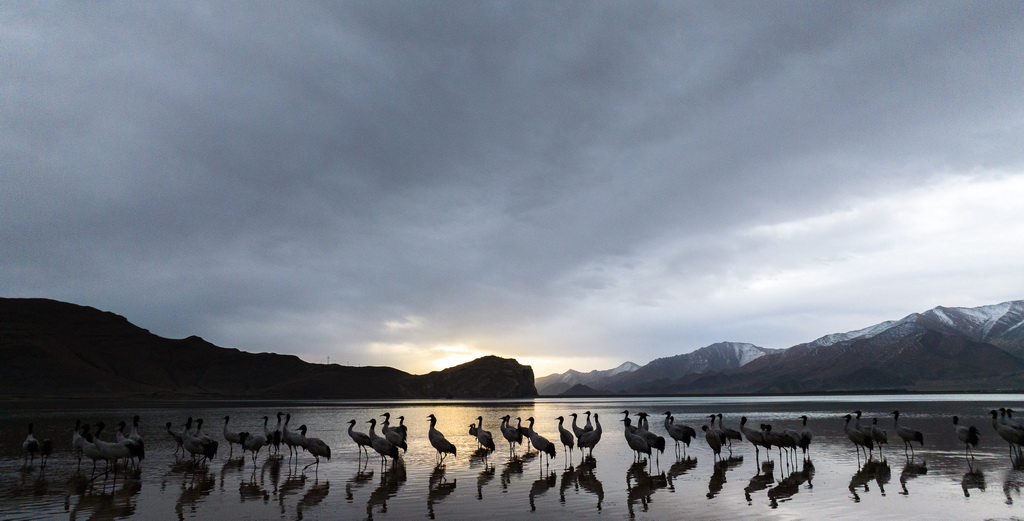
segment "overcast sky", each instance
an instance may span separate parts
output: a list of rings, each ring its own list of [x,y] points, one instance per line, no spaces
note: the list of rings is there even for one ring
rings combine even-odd
[[[979,306],[1024,297],[1024,2],[462,2],[378,2],[4,2],[0,16],[0,296],[52,298],[112,311],[163,337],[198,335],[221,346],[296,354],[309,361],[394,366],[417,374],[493,352],[531,364],[539,376],[568,369],[589,370],[680,354],[726,339],[779,348],[940,306]]]

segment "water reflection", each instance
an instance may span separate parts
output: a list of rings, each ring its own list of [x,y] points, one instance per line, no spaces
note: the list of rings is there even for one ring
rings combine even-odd
[[[239,486],[240,501],[243,503],[254,500],[261,501],[265,504],[269,503],[270,495],[270,491],[265,488],[262,483],[257,483],[256,478],[256,469],[254,468],[248,481],[242,481]]]
[[[646,459],[631,465],[626,472],[627,492],[627,508],[631,519],[635,517],[635,505],[639,502],[643,512],[647,512],[652,495],[659,489],[668,487],[668,483],[665,473],[654,475],[648,473]]]
[[[909,492],[907,488],[907,482],[912,479],[927,474],[928,470],[925,461],[923,460],[919,463],[915,463],[913,459],[908,458],[906,463],[900,475],[900,482],[902,490],[899,494],[904,495],[909,495]]]
[[[296,519],[301,521],[304,517],[304,512],[320,504],[328,495],[330,487],[330,482],[325,479],[322,483],[315,479],[313,484],[307,492],[300,499],[296,506]]]
[[[369,469],[368,459],[364,459],[359,462],[359,466],[354,476],[346,482],[346,500],[350,503],[352,503],[354,499],[354,491],[370,483],[374,475],[374,471]]]
[[[712,474],[709,480],[707,499],[714,499],[722,490],[727,480],[726,473],[733,468],[739,466],[743,463],[743,456],[731,456],[730,458],[715,461]]]
[[[303,474],[295,474],[289,473],[284,481],[277,490],[277,497],[281,515],[286,513],[286,509],[285,500],[290,496],[297,495],[305,488],[305,484],[307,477]]]
[[[181,521],[185,518],[186,511],[193,518],[196,514],[198,505],[214,490],[216,482],[215,475],[211,472],[203,472],[188,474],[182,482],[182,490],[176,502],[175,510],[178,520]]]
[[[810,459],[804,459],[802,468],[800,470],[791,472],[789,475],[781,479],[776,486],[769,489],[767,493],[769,500],[770,508],[777,509],[780,502],[784,502],[792,498],[792,496],[799,492],[800,486],[806,483],[808,489],[813,488],[812,484],[815,468]]]
[[[1005,504],[1010,505],[1014,505],[1014,496],[1021,496],[1021,489],[1024,488],[1024,472],[1016,469],[1007,474],[1003,484],[1003,491],[1006,498]]]
[[[73,521],[81,516],[86,519],[94,520],[109,520],[125,518],[133,515],[136,510],[138,497],[143,485],[137,480],[125,480],[121,488],[109,492],[97,491],[84,476],[76,475],[69,484],[69,492],[73,490],[77,498],[74,508],[70,508],[70,496],[66,497],[65,509],[69,514],[69,519]]]
[[[367,519],[373,519],[373,513],[374,507],[379,507],[379,513],[387,513],[387,501],[396,495],[407,478],[405,463],[403,459],[396,459],[388,470],[382,473],[379,486],[371,493],[366,506]]]
[[[559,490],[560,492],[560,502],[565,505],[566,501],[565,494],[570,488],[577,492],[581,489],[588,493],[595,495],[597,499],[596,509],[601,512],[604,498],[604,491],[602,483],[595,475],[596,463],[596,459],[588,456],[584,458],[578,466],[571,466],[563,472]]]
[[[857,491],[862,488],[865,493],[870,491],[869,483],[874,480],[878,485],[881,496],[885,496],[885,491],[884,486],[890,481],[891,475],[891,469],[887,462],[878,460],[868,460],[864,465],[857,470],[851,479],[848,488],[852,495],[853,502],[859,502],[861,498]]]
[[[434,505],[440,502],[454,492],[457,484],[457,479],[452,479],[450,484],[445,476],[446,470],[441,467],[436,467],[430,475],[428,482],[428,493],[427,500],[428,516],[431,520],[435,518]]]
[[[670,467],[666,476],[669,489],[674,492],[675,488],[673,480],[685,474],[697,466],[697,458],[685,457],[684,459],[678,460]]]
[[[770,461],[765,461],[760,466],[757,473],[751,478],[748,484],[744,489],[745,497],[748,505],[752,505],[752,494],[765,490],[775,482],[774,475],[774,463]]]
[[[556,486],[557,482],[557,478],[556,473],[552,471],[546,477],[542,474],[540,478],[534,481],[531,485],[529,493],[529,503],[532,511],[536,511],[535,498],[545,493],[552,488]]]
[[[984,473],[980,469],[966,472],[963,476],[961,482],[961,486],[965,497],[970,497],[970,489],[976,489],[984,492],[986,486]]]

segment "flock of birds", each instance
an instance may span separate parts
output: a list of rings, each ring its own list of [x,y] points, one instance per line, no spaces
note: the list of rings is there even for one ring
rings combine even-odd
[[[733,442],[745,439],[753,445],[758,459],[762,447],[770,459],[773,446],[778,449],[780,457],[795,458],[799,449],[806,456],[813,439],[807,416],[801,416],[801,429],[773,429],[770,423],[752,427],[745,416],[740,418],[738,430],[725,425],[721,413],[708,415],[709,422],[700,426],[705,440],[717,460],[725,449],[731,454]],[[316,459],[304,467],[319,466],[320,458],[331,459],[331,448],[321,439],[309,436],[306,425],[290,429],[291,414],[277,413],[275,425],[270,425],[270,416],[263,416],[262,432],[234,431],[229,428],[230,416],[223,417],[222,437],[232,455],[234,444],[250,453],[253,464],[264,447],[270,454],[279,455],[282,444],[297,461],[301,449]],[[80,469],[83,457],[92,460],[94,478],[97,463],[102,460],[106,465],[105,474],[113,470],[115,478],[119,462],[127,469],[138,468],[145,456],[145,444],[139,429],[140,418],[136,414],[130,422],[119,422],[112,442],[99,438],[105,427],[103,421],[92,425],[77,422],[70,441]],[[385,412],[377,435],[377,418],[368,419],[369,429],[367,433],[355,431],[356,419],[349,420],[348,434],[361,452],[368,458],[370,448],[380,456],[382,466],[408,450],[408,430],[401,415],[396,425],[391,425],[391,414]],[[177,430],[170,421],[165,424],[166,431],[176,445],[175,454],[190,455],[194,464],[204,464],[215,457],[221,442],[203,431],[203,420],[190,418]],[[604,434],[599,415],[586,410],[584,426],[579,426],[579,415],[572,412],[569,429],[563,416],[557,417],[558,440],[569,458],[577,448],[583,457],[590,456]],[[666,438],[651,431],[647,412],[635,413],[636,425],[627,409],[622,419],[624,440],[637,461],[659,457],[666,447]],[[535,418],[522,419],[504,415],[498,427],[501,436],[509,445],[510,457],[526,441],[527,451],[534,450],[550,459],[556,457],[556,445],[535,430]],[[888,445],[888,434],[873,417],[870,424],[861,425],[862,411],[845,415],[844,432],[855,447],[859,461],[862,452],[870,462],[877,446],[881,457],[882,445]],[[1001,408],[990,412],[993,430],[1009,444],[1011,462],[1016,466],[1024,462],[1024,422],[1013,417],[1013,409]],[[674,441],[676,452],[684,451],[697,436],[695,428],[676,422],[671,412],[665,411],[664,432]],[[431,414],[425,418],[429,422],[428,441],[435,450],[435,464],[440,467],[448,455],[457,456],[457,448],[436,428],[437,418]],[[28,435],[23,443],[26,467],[39,454],[43,467],[53,450],[50,439],[35,440],[32,423],[28,425]],[[485,428],[481,415],[469,427],[469,434],[477,440],[476,453],[485,457],[496,449],[495,436]],[[904,451],[913,455],[913,443],[924,444],[923,433],[900,423],[900,411],[892,411],[892,429],[904,444]],[[965,456],[973,461],[973,448],[979,444],[979,430],[974,426],[961,425],[958,416],[952,416],[955,435],[965,446]]]

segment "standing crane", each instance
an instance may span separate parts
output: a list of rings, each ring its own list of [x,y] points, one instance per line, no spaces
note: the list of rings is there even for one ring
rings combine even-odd
[[[881,458],[883,457],[882,452],[882,445],[887,445],[887,432],[877,427],[878,419],[873,417],[870,429],[872,441],[878,446]]]
[[[478,422],[477,421],[476,435],[478,443],[488,451],[486,452],[492,452],[495,450],[495,446],[492,435],[489,431],[483,429],[482,424],[482,416],[477,418]]]
[[[666,431],[675,443],[677,458],[681,441],[684,445],[683,451],[685,455],[686,448],[690,445],[691,441],[696,435],[695,430],[688,426],[681,424],[675,424],[674,419],[670,411],[666,411],[665,414],[664,426]]]
[[[602,428],[599,419],[598,413],[594,413],[593,416],[595,427],[592,431],[588,431],[581,436],[578,441],[578,446],[581,451],[581,457],[584,448],[589,449],[588,453],[591,458],[593,449],[599,443],[602,433]]]
[[[642,436],[637,434],[632,427],[630,418],[628,416],[621,421],[624,423],[624,436],[628,446],[634,451],[634,461],[640,461],[640,454],[646,454],[649,458],[651,454],[651,449],[645,438]]]
[[[716,459],[721,459],[722,438],[721,438],[720,434],[705,424],[701,427],[705,434],[705,438],[710,448],[711,448]]]
[[[558,428],[560,440],[563,445],[563,448],[566,452],[567,460],[570,458],[575,444],[575,439],[573,434],[564,428],[564,416],[560,416],[556,418],[558,421]]]
[[[376,419],[372,418],[367,423],[371,424],[368,434],[371,441],[371,446],[381,457],[381,463],[383,467],[386,463],[386,458],[389,457],[395,460],[398,458],[398,449],[386,439],[377,435],[375,431],[376,425]]]
[[[301,439],[300,446],[315,457],[315,462],[307,465],[302,469],[304,470],[310,466],[316,465],[315,469],[318,470],[319,461],[320,457],[324,457],[329,461],[331,457],[331,451],[329,446],[322,440],[318,438],[306,436],[307,430],[307,426],[303,424],[299,428]]]
[[[349,422],[348,433],[350,437],[357,445],[357,450],[360,449],[362,453],[368,457],[367,447],[371,447],[371,439],[367,434],[353,430],[356,423],[356,419],[351,419]]]
[[[850,414],[846,414],[844,417],[846,421],[844,425],[844,431],[855,446],[859,460],[861,448],[864,448],[865,456],[867,458],[869,449],[873,449],[873,442],[872,438],[861,430],[856,428],[851,428],[849,424],[854,417]]]
[[[801,448],[806,458],[807,451],[813,438],[813,433],[807,425],[808,418],[805,414],[800,417],[802,421],[802,429],[800,432],[800,437],[797,445]]]
[[[528,429],[529,433],[529,437],[533,446],[541,453],[547,454],[549,463],[550,459],[556,456],[555,446],[543,436],[537,433],[534,429],[534,418],[530,416],[527,420],[529,423]]]
[[[892,414],[894,418],[894,428],[898,436],[904,441],[905,447],[905,455],[908,446],[910,449],[910,457],[912,458],[914,454],[914,450],[912,444],[913,441],[917,441],[923,447],[923,435],[921,431],[917,431],[901,425],[899,423],[900,412],[898,410],[894,410]]]
[[[443,461],[447,454],[451,454],[457,457],[457,449],[453,444],[449,442],[441,432],[436,429],[436,418],[433,413],[427,417],[429,421],[428,439],[430,443],[436,450],[435,463],[436,461],[436,467],[440,467],[443,463]],[[506,416],[506,422],[508,417]]]
[[[510,415],[506,415],[502,418],[502,422],[499,427],[503,437],[509,443],[510,449],[510,457],[514,457],[515,454],[513,445],[522,443],[523,436],[516,427],[512,427],[509,423],[511,418]]]
[[[233,445],[236,444],[242,445],[239,432],[233,432],[228,430],[228,425],[230,417],[225,415],[224,419],[223,432],[223,436],[229,445],[229,460],[233,454]],[[243,450],[243,458],[244,456],[244,448]]]
[[[26,438],[23,442],[22,446],[25,453],[25,466],[27,467],[34,463],[34,458],[37,452],[39,452],[40,446],[39,442],[34,437],[33,432],[34,424],[30,423],[28,426],[28,433]]]
[[[771,446],[765,438],[762,431],[753,429],[746,427],[747,417],[743,416],[740,423],[740,430],[750,443],[751,442],[755,448],[755,459],[759,461],[759,447],[763,447],[769,450]]]
[[[965,444],[965,457],[969,457],[972,462],[974,459],[973,452],[970,447],[976,447],[979,443],[979,433],[977,428],[973,426],[969,426],[959,425],[959,416],[953,416],[953,423],[955,432],[959,440]]]

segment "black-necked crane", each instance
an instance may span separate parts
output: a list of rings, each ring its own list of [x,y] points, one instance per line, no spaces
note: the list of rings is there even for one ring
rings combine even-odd
[[[257,457],[262,448],[270,444],[265,435],[265,434],[244,432],[239,434],[240,438],[239,444],[243,452],[243,462],[244,460],[244,452],[249,450],[254,466],[256,463]],[[269,422],[269,417],[264,416],[265,423]],[[245,434],[244,438],[241,434]]]
[[[635,456],[634,461],[640,461],[640,454],[646,454],[649,460],[651,453],[651,449],[645,438],[637,434],[632,427],[630,418],[627,415],[622,421],[624,424],[624,436],[628,446],[633,450]]]
[[[720,459],[721,457],[722,439],[721,435],[705,424],[701,427],[705,434],[706,441],[713,452],[715,458]]]
[[[845,417],[844,432],[855,446],[857,451],[858,461],[860,456],[860,450],[863,448],[865,452],[865,458],[868,458],[868,450],[873,448],[873,441],[869,434],[865,434],[862,430],[851,427],[850,423],[853,418],[852,414],[846,414]]]
[[[659,455],[664,452],[666,444],[665,438],[650,431],[649,429],[648,414],[645,412],[636,413],[639,419],[636,434],[643,436],[652,450],[657,450]]]
[[[40,446],[39,441],[35,439],[33,432],[34,424],[30,423],[28,426],[28,433],[26,438],[23,442],[22,446],[25,453],[25,466],[30,466],[34,461],[35,455],[39,452]]]
[[[356,419],[352,419],[348,422],[349,426],[347,431],[350,437],[357,445],[357,450],[359,450],[368,457],[367,447],[371,447],[371,438],[365,433],[354,431],[354,427],[356,424]]]
[[[536,448],[539,452],[548,455],[548,461],[556,455],[555,446],[548,440],[534,430],[534,418],[531,417],[526,420],[530,423],[528,427],[530,441],[535,449]]]
[[[316,461],[307,465],[302,469],[304,470],[310,466],[316,465],[315,469],[318,470],[319,460],[322,456],[329,461],[331,457],[331,452],[330,448],[322,439],[306,436],[307,430],[307,426],[303,424],[298,428],[302,439],[300,445],[302,448],[314,456]]]
[[[527,441],[527,453],[530,453],[532,449],[532,444],[529,438],[529,428],[522,426],[522,421],[521,417],[516,417],[517,423],[516,428],[519,432]]]
[[[51,454],[52,454],[53,448],[52,442],[49,438],[45,438],[40,441],[39,448],[39,452],[41,460],[41,467],[45,467]]]
[[[511,426],[510,423],[511,418],[510,415],[505,415],[502,419],[499,429],[501,432],[504,439],[509,443],[510,451],[510,457],[514,457],[514,445],[522,443],[523,436],[516,427]]]
[[[965,457],[969,457],[973,462],[973,452],[971,446],[976,447],[979,443],[979,433],[977,427],[971,426],[959,425],[959,416],[953,416],[952,418],[955,432],[959,440],[965,444]]]
[[[72,447],[78,463],[78,469],[80,470],[82,455],[83,457],[83,449],[85,441],[81,434],[81,420],[76,418],[75,429],[72,435]]]
[[[240,433],[227,430],[230,419],[229,415],[224,417],[223,436],[229,445],[229,459],[233,454],[233,444],[241,444]],[[244,450],[243,452],[243,458],[244,456]]]
[[[688,426],[681,424],[676,424],[670,411],[665,411],[664,427],[669,436],[674,440],[677,454],[678,455],[681,441],[684,444],[683,453],[690,444],[696,433],[694,429]]]
[[[449,454],[457,457],[457,449],[453,444],[449,442],[441,432],[436,429],[436,424],[437,420],[434,414],[431,414],[427,417],[429,421],[428,440],[433,448],[436,450],[435,465],[437,467],[441,466],[445,457]]]
[[[285,420],[281,428],[281,442],[287,446],[289,453],[289,458],[291,458],[293,453],[297,460],[298,454],[298,449],[302,446],[303,436],[297,432],[289,429],[289,424],[291,415],[289,413],[285,415]]]
[[[186,422],[186,427],[183,433],[183,448],[192,455],[194,464],[196,461],[196,456],[202,456],[201,462],[207,462],[211,460],[215,457],[219,444],[201,431],[202,419],[196,420],[197,426],[194,432],[191,428],[191,418]]]
[[[376,425],[376,419],[372,418],[366,422],[370,424],[368,435],[371,441],[371,447],[380,455],[382,466],[386,464],[386,458],[389,457],[395,460],[398,458],[398,448],[392,444],[385,438],[378,436],[375,431]]]
[[[83,444],[83,455],[93,461],[92,476],[95,476],[96,470],[96,464],[98,460],[103,459],[107,461],[97,446],[93,443],[95,439],[90,431],[91,429],[90,424],[83,424],[81,430],[81,435],[84,441]]]
[[[1016,465],[1015,457],[1016,452],[1016,459],[1020,461],[1020,447],[1024,442],[1024,428],[1016,428],[1015,425],[1005,422],[999,421],[999,413],[995,410],[991,410],[989,414],[992,416],[992,426],[999,436],[1009,443],[1011,463]],[[1005,417],[1005,408],[1004,410],[1004,419]]]
[[[741,432],[728,426],[724,426],[723,421],[723,416],[721,413],[717,413],[718,427],[718,431],[723,435],[731,453],[732,440],[742,441],[743,437]]]
[[[585,432],[588,432],[583,428],[582,428],[577,425],[578,417],[578,413],[571,413],[570,415],[573,419],[571,426],[572,431],[578,440]],[[588,416],[588,422],[589,420],[589,414]]]
[[[904,441],[905,447],[905,455],[908,446],[910,449],[910,456],[913,457],[914,451],[912,444],[913,441],[917,441],[923,447],[923,433],[899,424],[900,411],[894,410],[892,414],[894,418],[894,429],[899,437]]]
[[[584,425],[583,429],[585,432],[589,432],[593,430],[594,430],[594,428],[591,421],[591,411],[587,410],[589,411],[585,411],[586,419],[585,425]]]
[[[873,418],[870,428],[871,437],[875,445],[879,446],[880,458],[882,457],[882,445],[887,445],[887,432],[877,426],[878,420],[877,418]]]
[[[772,426],[765,423],[762,427],[762,431],[766,441],[770,444],[778,448],[781,460],[784,448],[787,454],[790,454],[790,449],[795,449],[797,441],[789,432],[783,431],[775,431]]]
[[[495,450],[495,446],[492,435],[489,431],[483,429],[482,424],[482,416],[477,418],[477,430],[476,435],[479,445],[485,448],[488,452],[492,452]]]
[[[386,413],[380,415],[385,418],[381,428],[381,432],[383,436],[390,443],[396,447],[400,448],[406,453],[408,447],[402,430],[390,427],[390,413]]]
[[[765,438],[762,431],[753,429],[746,427],[747,419],[744,415],[740,422],[740,430],[749,442],[753,444],[755,448],[755,459],[759,461],[759,447],[763,447],[769,450],[771,446]]]
[[[131,434],[125,432],[126,428],[126,422],[121,422],[119,422],[119,428],[116,434],[116,442],[128,448],[130,456],[129,457],[129,461],[134,465],[137,458],[140,465],[145,456],[144,445],[140,437],[134,439],[125,434]]]
[[[174,453],[177,457],[179,449],[184,452],[182,445],[182,431],[175,432],[172,428],[172,422],[166,422],[166,431],[172,439],[176,446]]]
[[[853,428],[862,432],[866,437],[870,438],[874,442],[874,439],[872,435],[872,431],[870,426],[861,426],[860,421],[862,416],[862,412],[863,411],[859,410],[854,411],[855,417],[855,423]],[[872,443],[872,446],[870,451],[869,458],[873,456],[873,447],[876,443]]]
[[[556,418],[558,421],[558,428],[560,440],[566,453],[567,461],[570,458],[575,445],[575,437],[571,432],[564,428],[564,416],[560,416]]]
[[[805,456],[806,456],[808,450],[813,438],[813,434],[807,424],[808,418],[805,414],[800,417],[802,421],[802,427],[799,440],[798,445],[802,450]]]
[[[282,418],[284,415],[283,411],[276,413],[277,423],[273,430],[269,430],[265,428],[265,435],[272,446],[273,446],[275,455],[279,454],[279,450],[282,439]]]
[[[131,457],[131,453],[125,445],[115,442],[106,442],[100,439],[98,435],[104,429],[105,425],[103,422],[98,422],[96,433],[92,436],[91,443],[98,452],[100,459],[104,459],[108,464],[108,470],[112,466],[114,470],[114,475],[116,480],[117,466],[117,462],[123,459],[127,459]]]
[[[593,417],[595,428],[591,431],[584,433],[578,440],[577,444],[582,453],[584,448],[589,449],[588,453],[592,458],[592,451],[600,441],[603,431],[599,419],[599,414],[594,412]]]

